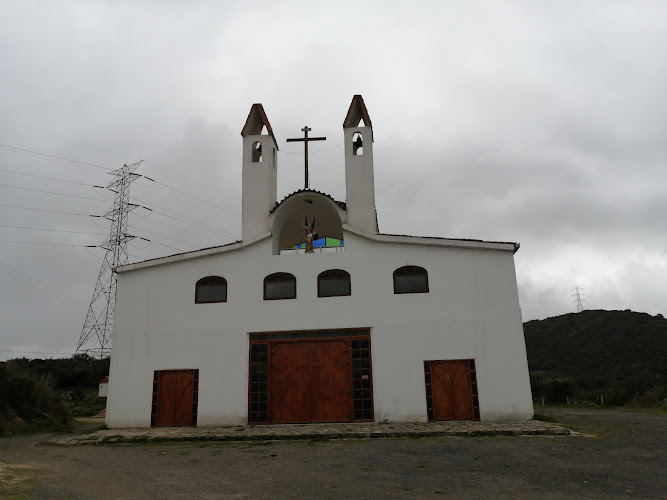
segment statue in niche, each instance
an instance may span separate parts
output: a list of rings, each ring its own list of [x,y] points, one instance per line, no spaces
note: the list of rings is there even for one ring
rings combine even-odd
[[[314,233],[315,221],[315,216],[309,224],[307,216],[304,219],[304,229],[306,233],[306,246],[305,253],[314,253],[313,244],[314,240],[318,239],[318,235]]]

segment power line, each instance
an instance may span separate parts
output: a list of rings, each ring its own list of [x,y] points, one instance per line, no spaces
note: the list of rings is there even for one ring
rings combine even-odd
[[[328,148],[327,148],[315,151],[309,151],[309,154],[315,154],[320,153],[334,149],[340,148],[343,144],[342,143]],[[305,155],[305,152],[287,151],[279,150],[278,153],[280,154],[284,154]]]
[[[54,288],[44,284],[15,269],[8,265],[0,262],[0,270],[29,285],[34,287],[43,292],[53,296],[71,305],[85,310],[85,304],[79,300],[64,293]],[[9,270],[5,269],[3,268],[8,268]]]
[[[64,193],[53,192],[53,191],[42,190],[17,186],[0,183],[0,186],[23,190],[25,190],[56,195],[60,196],[64,196],[77,198],[103,202],[106,201],[110,201],[99,198],[95,198],[80,196]]]
[[[171,240],[181,243],[182,243],[198,248],[198,245],[194,245],[194,244],[164,235],[154,232],[150,231],[146,229],[131,225],[128,224],[128,227],[134,229],[158,236]]]
[[[219,233],[214,232],[202,227],[194,226],[207,232],[207,234],[202,234],[201,237],[205,237],[216,244],[220,244],[220,240],[215,236],[225,236]],[[161,220],[150,219],[150,222],[157,224],[180,231],[182,226]],[[147,216],[139,216],[136,212],[133,214],[142,219],[146,219],[150,218],[154,211],[149,210]],[[201,244],[200,247],[211,246],[210,244]],[[187,222],[183,221],[177,220],[179,222],[185,223]],[[186,224],[190,225],[190,223]]]
[[[15,150],[52,158],[68,161],[74,163],[96,167],[108,171],[112,169],[99,165],[44,153],[8,145],[0,143],[0,146]],[[241,215],[237,213],[193,195],[174,187],[168,185],[160,181],[144,176],[139,177],[144,177],[169,189],[196,200],[234,215],[240,217]],[[46,178],[46,176],[39,176],[35,174],[29,174],[8,170],[10,169],[3,169],[1,170],[20,174]],[[53,178],[49,179],[64,182],[75,182]],[[210,226],[221,231],[228,232],[224,230]],[[235,239],[239,235],[234,235],[230,233]],[[97,186],[89,185],[93,187],[102,188],[101,186]],[[87,185],[83,183],[75,183],[81,185]],[[182,215],[181,217],[193,220]],[[169,211],[166,209],[160,209],[161,210]],[[209,225],[204,223],[200,224]]]
[[[51,352],[35,351],[13,350],[0,349],[0,352],[5,353],[29,354],[46,354],[66,356],[71,356],[75,353],[69,352]]]
[[[46,157],[53,158],[78,164],[90,166],[101,169],[109,171],[114,169],[107,168],[100,165],[80,161],[58,156],[39,152],[34,151],[22,148],[12,146],[0,143],[0,147],[4,147],[9,149],[16,150],[33,154]]]
[[[47,157],[58,159],[75,163],[94,167],[109,171],[114,170],[100,165],[80,161],[58,156],[21,148],[0,143],[0,146],[11,149]],[[146,176],[141,176],[165,187],[169,189],[196,200],[229,213],[238,217],[241,217],[241,215],[223,207],[215,204],[179,189],[168,185],[162,182]],[[26,174],[6,169],[1,170],[26,175],[31,175],[37,177],[47,177],[34,174]],[[51,180],[55,180],[63,182],[73,182],[71,181],[64,181],[59,179],[51,178]]]
[[[60,182],[73,184],[85,186],[90,186],[92,185],[68,180],[45,176],[23,172],[15,171],[13,170],[0,168],[0,171],[8,172],[14,174],[27,176],[46,179],[55,181]]]
[[[195,224],[196,225],[200,225],[207,226],[213,230],[198,226],[200,229],[204,229],[208,231],[215,232],[225,237],[235,239],[239,236],[221,228],[202,222],[196,220],[178,213],[158,206],[150,203],[145,204],[149,206],[140,206],[145,209],[148,210],[189,225]],[[181,220],[161,212],[161,210],[165,211],[187,220]],[[229,236],[216,232],[221,231],[228,234]],[[133,198],[134,201],[142,201]],[[151,206],[156,208],[150,208]]]
[[[28,210],[47,212],[67,214],[71,215],[80,216],[90,217],[92,215],[88,214],[82,214],[70,212],[52,210],[27,207],[18,206],[5,204],[0,204],[0,206],[16,208]]]
[[[141,176],[167,188],[174,191],[194,199],[206,204],[224,211],[241,218],[241,215],[237,213],[220,206],[212,203],[200,198],[185,192],[181,190],[170,186],[162,182],[153,179],[146,176]]]
[[[100,245],[91,245],[69,244],[58,243],[46,242],[40,242],[18,241],[4,240],[0,240],[0,243],[28,244],[39,245],[47,245],[62,246],[77,247],[92,248],[96,248]]]
[[[162,246],[175,250],[177,250],[179,252],[183,252],[186,250],[179,248],[178,248],[168,245],[155,241],[153,241],[149,239],[141,237],[138,238],[141,239],[150,243],[155,243]]]
[[[97,235],[105,235],[105,233],[96,233],[76,231],[67,230],[63,230],[43,228],[39,228],[20,226],[0,225],[0,227],[18,229],[28,230],[49,231],[53,232],[72,233],[76,234]]]
[[[28,196],[16,193],[2,193],[2,198],[9,197],[25,199],[33,200],[37,200],[56,203],[61,204],[72,204],[76,205],[89,207],[94,208],[100,208],[99,206],[88,203],[75,202],[66,200],[60,200],[45,198],[37,196]]]

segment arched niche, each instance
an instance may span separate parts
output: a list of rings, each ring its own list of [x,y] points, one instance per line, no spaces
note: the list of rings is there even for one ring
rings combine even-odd
[[[271,215],[269,223],[273,239],[273,255],[279,255],[281,250],[291,248],[304,242],[306,238],[303,219],[308,218],[309,223],[315,218],[315,232],[319,238],[328,237],[342,240],[344,238],[342,225],[346,218],[346,212],[326,195],[310,191],[306,191],[293,194],[281,202]]]

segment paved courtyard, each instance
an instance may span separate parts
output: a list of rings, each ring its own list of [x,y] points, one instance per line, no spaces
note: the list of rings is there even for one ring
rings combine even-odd
[[[507,498],[605,498],[667,498],[666,414],[616,410],[554,410],[545,410],[574,430],[574,434],[525,434],[540,429],[560,429],[535,421],[520,434],[513,433],[513,424],[502,424],[494,435],[477,432],[483,428],[473,423],[444,424],[452,434],[422,436],[419,423],[408,437],[328,439],[332,431],[342,432],[339,426],[315,426],[320,434],[305,435],[306,429],[299,426],[207,429],[208,437],[198,429],[123,432],[113,430],[73,435],[38,435],[0,439],[0,498],[89,500],[94,499],[344,499]],[[363,432],[374,434],[380,426],[388,433],[405,431],[383,425],[364,426]],[[76,445],[74,440],[87,436],[99,445]],[[223,441],[230,433],[246,436],[245,441]],[[175,438],[181,441],[147,441],[151,438]],[[128,441],[124,444],[105,444],[121,438]],[[186,438],[200,439],[193,442],[182,442]],[[290,431],[292,440],[283,439]]]

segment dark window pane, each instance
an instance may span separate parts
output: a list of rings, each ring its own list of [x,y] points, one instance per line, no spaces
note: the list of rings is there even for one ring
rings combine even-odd
[[[196,294],[195,302],[198,303],[225,302],[227,299],[227,282],[224,278],[217,276],[209,276],[199,280],[196,284]]]
[[[351,295],[350,282],[349,278],[342,279],[319,279],[319,297],[340,296],[344,296]]]
[[[405,276],[395,276],[395,293],[421,293],[428,292],[427,275],[407,275]]]
[[[198,287],[197,294],[197,302],[201,303],[214,302],[225,302],[227,299],[227,285],[202,286]]]
[[[265,299],[288,299],[296,297],[296,281],[279,281],[277,282],[265,282]]]

